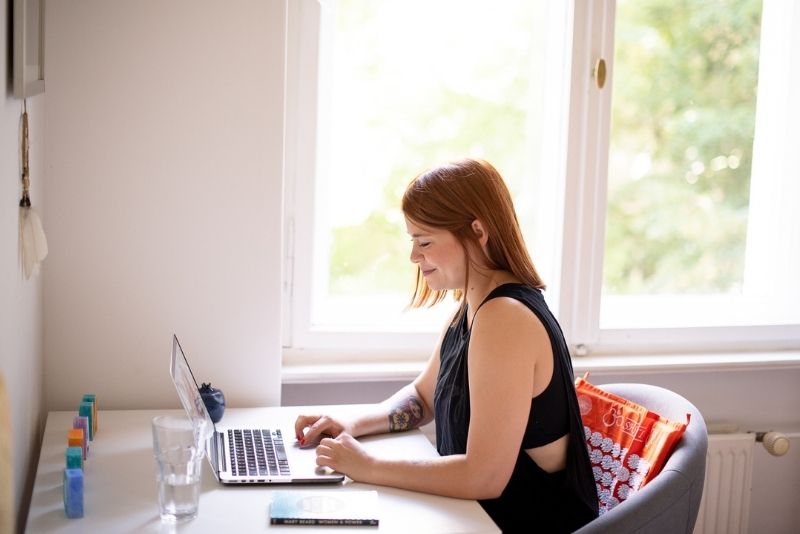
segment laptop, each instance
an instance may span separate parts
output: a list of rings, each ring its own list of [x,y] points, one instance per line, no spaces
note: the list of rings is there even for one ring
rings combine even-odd
[[[173,336],[170,373],[181,402],[196,431],[207,443],[206,454],[214,475],[222,484],[290,484],[335,483],[344,481],[344,475],[316,465],[316,454],[313,448],[300,448],[295,439],[294,428],[283,428],[266,420],[257,427],[243,428],[228,428],[218,427],[212,421],[199,392],[198,386],[176,335]]]

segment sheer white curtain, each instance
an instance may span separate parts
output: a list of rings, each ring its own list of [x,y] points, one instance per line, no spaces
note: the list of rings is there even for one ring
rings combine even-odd
[[[797,323],[800,319],[800,309],[796,305],[800,290],[800,212],[797,205],[800,198],[800,149],[797,129],[800,122],[800,101],[796,98],[800,91],[800,34],[796,30],[800,24],[800,3],[780,0],[765,0],[763,4],[759,79],[747,243],[745,275],[743,292],[746,297],[765,298],[781,304],[765,307],[765,318],[775,324]]]

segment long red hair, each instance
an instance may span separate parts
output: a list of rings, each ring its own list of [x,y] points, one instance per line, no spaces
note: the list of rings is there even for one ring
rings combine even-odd
[[[488,268],[509,271],[525,284],[544,290],[545,285],[539,275],[526,248],[509,190],[498,171],[490,164],[484,160],[464,159],[430,169],[417,176],[407,187],[402,200],[402,210],[405,216],[419,226],[450,231],[466,251],[481,249],[478,238],[472,228],[473,221],[480,220],[488,233],[487,252]],[[414,292],[410,306],[414,308],[433,305],[445,298],[446,290],[431,290],[418,267]],[[466,283],[464,289],[455,291],[455,298],[460,301],[466,290]]]

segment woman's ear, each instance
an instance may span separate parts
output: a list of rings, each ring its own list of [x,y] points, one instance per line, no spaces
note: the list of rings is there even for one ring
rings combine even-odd
[[[471,223],[471,227],[478,241],[482,248],[485,248],[486,244],[488,241],[488,233],[482,222],[478,219],[476,219]]]

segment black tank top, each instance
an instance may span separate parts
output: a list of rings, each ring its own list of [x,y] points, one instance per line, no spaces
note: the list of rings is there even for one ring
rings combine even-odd
[[[559,325],[547,306],[540,290],[521,284],[504,284],[494,289],[483,302],[499,297],[509,297],[524,303],[542,322],[550,338],[554,360],[553,375],[545,391],[533,399],[525,433],[511,479],[499,498],[479,501],[483,507],[504,532],[512,531],[515,525],[529,531],[532,522],[550,532],[573,531],[597,516],[598,502],[575,391],[573,370],[567,346]],[[470,332],[465,314],[445,332],[440,353],[440,368],[434,395],[437,449],[440,455],[462,454],[466,452],[470,413],[467,357]],[[569,433],[566,469],[556,473],[546,473],[523,450],[550,442]]]
[[[569,421],[567,396],[569,392],[564,385],[562,366],[554,364],[551,379],[544,391],[532,399],[527,426],[522,441],[522,448],[526,449],[543,446],[560,438],[569,433]]]

